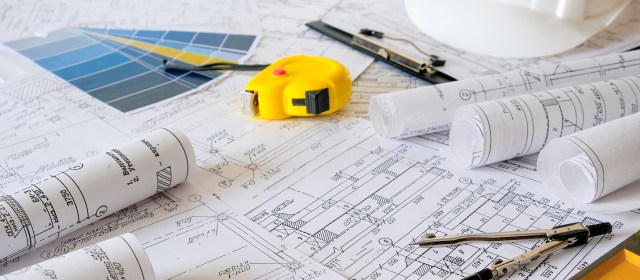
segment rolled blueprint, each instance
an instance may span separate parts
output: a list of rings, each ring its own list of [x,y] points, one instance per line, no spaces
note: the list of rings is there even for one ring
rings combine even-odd
[[[189,141],[181,132],[171,129],[159,129],[72,167],[37,183],[0,197],[0,227],[4,229],[0,234],[0,262],[4,263],[31,250],[96,220],[173,186],[185,181],[190,173],[195,167],[195,154]]]
[[[462,167],[474,167],[497,162],[538,152],[552,139],[561,137],[613,120],[636,113],[640,96],[640,75],[527,94],[474,104],[461,107],[456,112],[450,134],[450,145],[455,159]]]
[[[636,75],[640,74],[640,50],[588,59],[574,61],[541,67],[513,71],[471,79],[382,94],[371,97],[369,107],[369,116],[374,128],[384,138],[402,138],[449,129],[456,109],[464,105],[511,96],[572,85]]]
[[[634,114],[602,125],[584,130],[568,136],[552,140],[540,153],[537,168],[544,184],[554,194],[575,206],[589,211],[606,212],[620,212],[640,208],[640,177],[640,114]]]
[[[154,280],[155,276],[150,262],[143,248],[133,234],[127,233],[77,250],[4,275],[0,276],[1,279],[12,280],[40,280],[63,279],[71,280],[100,279],[137,280],[139,279]]]

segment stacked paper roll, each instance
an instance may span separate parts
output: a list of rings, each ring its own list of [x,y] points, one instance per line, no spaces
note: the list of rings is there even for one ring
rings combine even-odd
[[[538,92],[463,106],[456,112],[450,134],[450,145],[456,160],[462,167],[476,167],[538,152],[552,139],[562,137],[618,118],[636,113],[640,100],[640,75]]]
[[[476,167],[539,152],[538,168],[544,184],[556,195],[584,210],[599,212],[618,212],[640,207],[640,182],[634,182],[640,178],[640,114],[637,114],[640,100],[640,75],[527,94],[464,106],[457,110],[450,133],[450,145],[454,159],[463,167]],[[630,184],[631,188],[622,188]]]
[[[188,138],[177,129],[159,129],[112,149],[41,181],[21,189],[10,192],[0,198],[0,224],[4,229],[0,234],[0,263],[9,261],[61,236],[148,197],[185,181],[195,168],[195,154]]]
[[[151,280],[155,279],[153,268],[142,246],[132,233],[128,233],[73,251],[62,256],[52,258],[34,265],[0,276],[0,278],[7,280],[43,280],[60,279],[73,280],[96,279],[108,279],[135,280],[140,279]]]
[[[462,106],[475,103],[544,90],[555,89],[570,85],[580,84],[611,79],[640,74],[640,50],[618,54],[614,54],[588,59],[566,62],[558,64],[512,71],[470,79],[399,91],[374,96],[370,99],[369,110],[369,116],[374,128],[380,136],[387,138],[404,138],[417,135],[450,129],[455,110]]]
[[[608,213],[625,211],[640,208],[640,162],[640,114],[635,114],[564,137],[552,140],[540,153],[538,159],[538,171],[544,183],[554,194],[568,202],[584,210]]]

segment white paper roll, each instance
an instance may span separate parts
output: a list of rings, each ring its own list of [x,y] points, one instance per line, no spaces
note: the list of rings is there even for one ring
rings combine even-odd
[[[0,262],[6,262],[54,239],[157,193],[185,181],[189,175],[195,168],[195,154],[187,137],[175,129],[159,129],[72,167],[37,183],[4,196],[0,197],[0,227],[5,228],[0,234]]]
[[[54,279],[75,280],[98,279],[143,280],[154,280],[155,276],[150,262],[143,248],[133,234],[128,233],[112,238],[42,262],[4,275],[0,278],[8,280],[49,280]]]
[[[476,167],[539,152],[549,141],[637,112],[640,100],[640,75],[597,82],[510,97],[463,106],[456,111],[450,134],[450,145],[455,159],[462,167]],[[571,172],[572,167],[566,165],[563,172]]]
[[[369,108],[369,116],[374,128],[379,135],[386,138],[404,138],[417,135],[446,130],[450,128],[455,110],[461,106],[516,95],[550,89],[559,88],[563,86],[587,83],[640,74],[640,50],[624,53],[568,62],[546,66],[513,71],[471,79],[393,92],[374,96],[370,99]]]
[[[556,165],[556,169],[557,175],[561,182],[572,196],[575,200],[585,203],[593,202],[597,197],[597,192],[596,171],[590,158],[585,153],[580,153],[580,154],[561,162]]]
[[[640,152],[640,114],[634,114],[623,118],[564,137],[552,140],[540,153],[538,160],[538,171],[545,185],[552,193],[578,208],[593,212],[608,213],[620,212],[640,208]]]

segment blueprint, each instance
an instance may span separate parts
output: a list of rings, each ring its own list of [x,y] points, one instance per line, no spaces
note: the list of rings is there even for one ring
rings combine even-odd
[[[417,179],[438,181],[434,186],[416,180],[415,189],[422,183],[435,193],[411,196],[411,189],[403,194],[410,198],[423,201],[419,210],[393,205],[403,203],[401,196],[383,204],[389,216],[373,221],[389,228],[407,230],[417,227],[415,232],[384,235],[390,239],[382,239],[370,232],[375,227],[362,229],[366,221],[353,222],[354,227],[338,241],[350,240],[351,234],[363,236],[352,240],[370,244],[395,244],[385,247],[400,252],[396,246],[404,246],[421,237],[424,231],[433,229],[418,226],[438,226],[435,222],[450,213],[438,228],[438,234],[461,232],[463,227],[489,231],[523,228],[543,228],[570,221],[609,221],[616,224],[615,235],[596,239],[574,259],[573,254],[556,256],[545,264],[556,267],[548,273],[566,276],[615,244],[635,228],[635,213],[619,214],[615,218],[595,216],[565,205],[542,189],[535,174],[535,159],[519,159],[471,171],[461,171],[438,152],[447,146],[448,134],[438,133],[397,141],[383,140],[377,137],[367,120],[357,114],[364,100],[349,104],[344,112],[321,118],[293,119],[275,122],[250,119],[239,114],[240,105],[234,95],[247,81],[249,77],[238,75],[200,93],[136,114],[135,118],[117,119],[92,108],[92,112],[103,118],[82,123],[87,131],[101,131],[101,135],[114,130],[130,137],[172,124],[181,128],[193,144],[199,172],[193,179],[206,189],[190,200],[191,192],[180,194],[182,186],[170,189],[152,198],[103,219],[104,223],[95,224],[96,229],[88,229],[42,249],[47,252],[64,252],[68,243],[78,246],[98,241],[111,232],[134,231],[139,224],[142,230],[170,213],[181,213],[196,206],[211,216],[217,215],[200,204],[198,197],[206,198],[214,194],[230,204],[241,214],[258,207],[247,216],[283,239],[273,226],[285,223],[275,218],[289,216],[293,224],[300,213],[293,207],[314,207],[308,197],[316,192],[327,192],[340,182],[365,182],[356,171],[346,170],[347,164],[359,165],[382,180],[392,180],[395,175],[403,174],[395,180],[395,188],[404,189]],[[423,266],[417,276],[430,266],[437,267],[424,273],[424,279],[429,279],[433,272],[440,271],[443,277],[459,278],[474,269],[475,258],[461,259],[452,254],[438,250],[437,254],[402,262]],[[360,258],[363,252],[379,254],[366,248],[335,243],[338,252],[345,250],[341,258],[322,259],[310,249],[301,252],[327,265],[328,270],[335,270],[346,276],[350,272],[341,271],[339,266],[347,267],[350,260]],[[165,234],[180,236],[166,240],[165,245],[185,248],[191,234],[178,235],[177,228],[159,224],[154,227],[167,228],[146,239],[139,237],[154,264],[166,258],[166,254],[154,255],[153,239],[163,240]],[[374,87],[368,85],[392,69],[382,67],[366,72],[362,83],[356,82],[357,97],[363,100],[376,92],[365,91]],[[508,244],[491,250],[490,257],[515,255],[536,245]],[[363,154],[383,162],[387,160],[390,170],[379,168],[379,174],[371,164],[353,161]],[[491,259],[481,254],[487,247],[468,247],[466,253],[482,257],[476,267],[487,266]],[[191,270],[204,263],[186,268],[164,265],[166,279]],[[388,88],[403,87],[416,83],[405,76],[388,83]],[[382,262],[368,262],[359,275],[386,271],[385,267],[371,266]],[[345,184],[351,190],[360,190],[358,195],[386,201],[373,195],[373,190]],[[72,139],[79,132],[62,130],[45,136],[49,139],[60,133],[62,139]],[[316,223],[318,231],[330,223],[320,216],[316,220],[306,217],[303,221]],[[11,165],[6,169],[20,171],[12,178],[17,183],[29,172]],[[200,211],[169,219],[175,227],[182,218],[203,216]],[[288,249],[303,249],[290,241],[300,239],[292,234],[285,242]],[[241,258],[227,267],[231,270],[250,260]],[[249,220],[238,216],[239,225],[250,226]],[[469,269],[461,270],[444,260],[450,260]],[[412,217],[421,217],[417,213],[431,220],[403,220]],[[425,249],[414,248],[416,257],[423,255]],[[435,202],[450,203],[437,211]],[[280,265],[282,271],[288,271],[284,262],[269,261]],[[333,212],[340,205],[345,212],[350,206],[335,203]],[[300,255],[292,254],[284,260],[301,259]],[[534,267],[521,273],[544,272]],[[315,203],[323,202],[326,198],[316,194]],[[305,232],[311,235],[317,232],[304,227]],[[325,252],[333,251],[333,246],[324,246]],[[530,211],[520,216],[517,209]],[[470,225],[482,218],[487,222]],[[468,226],[460,224],[461,220],[468,220]],[[41,252],[32,252],[31,256],[40,256]],[[251,246],[269,244],[252,242]],[[337,232],[341,229],[331,229],[326,233]],[[474,192],[483,188],[490,188],[479,193]],[[52,156],[52,163],[61,162]],[[38,150],[49,153],[54,149]],[[296,204],[285,202],[293,199]],[[221,269],[212,274],[220,275]],[[79,126],[69,124],[71,129]]]
[[[267,121],[242,116],[237,94],[254,74],[238,72],[199,91],[126,117],[33,65],[2,56],[19,68],[3,75],[0,85],[0,191],[7,195],[11,189],[24,188],[122,143],[167,126],[179,127],[193,145],[197,168],[189,180],[129,206],[8,262],[0,270],[1,275],[128,232],[134,234],[147,254],[158,279],[338,279],[343,278],[358,279],[458,279],[487,266],[496,258],[509,258],[537,246],[540,242],[464,245],[439,248],[418,248],[409,244],[429,233],[444,234],[542,228],[578,221],[587,224],[608,221],[615,226],[612,234],[594,238],[585,246],[568,249],[542,259],[509,276],[513,279],[537,278],[563,279],[584,267],[640,227],[635,211],[604,217],[567,204],[545,190],[537,174],[534,154],[469,170],[460,169],[443,150],[448,150],[449,137],[446,131],[398,140],[380,139],[366,116],[370,96],[426,84],[379,62],[364,70],[371,60],[356,63],[363,71],[353,83],[353,96],[346,108],[328,116]],[[360,57],[346,47],[304,27],[305,22],[316,20],[336,10],[355,12],[364,8],[347,1],[266,1],[238,2],[237,8],[257,13],[263,36],[250,62],[267,62],[293,54],[338,55],[343,62],[360,61]],[[93,19],[106,27],[182,29],[215,32],[216,24],[204,25],[205,20],[230,22],[219,26],[240,27],[244,24],[231,18],[210,17],[212,10],[226,5],[196,5],[203,14],[179,21],[188,13],[179,2],[164,6],[145,1],[80,2],[79,6],[96,5],[86,13],[99,13]],[[93,25],[79,13],[55,14],[63,9],[46,9],[48,3],[26,2],[24,8],[13,2],[0,4],[8,8],[2,27],[22,32],[14,38],[34,35],[26,23],[19,25],[20,13],[36,22],[35,26],[47,26],[45,15],[55,15],[56,28]],[[153,17],[141,12],[138,17],[98,16],[113,5],[121,10],[165,11],[167,17]]]
[[[119,279],[124,280],[129,279],[133,280],[137,279],[152,280],[156,278],[146,253],[134,235],[127,233],[120,236],[112,238],[67,254],[58,258],[52,258],[37,264],[0,276],[0,278],[7,280],[22,280],[77,279]]]
[[[257,14],[256,2],[251,0],[233,1],[233,5],[229,5],[230,1],[226,0],[217,0],[213,1],[203,0],[192,1],[186,6],[184,2],[167,0],[155,1],[111,1],[107,0],[89,1],[74,0],[65,1],[29,0],[27,1],[3,1],[0,5],[0,9],[4,11],[0,25],[0,30],[3,42],[33,36],[46,36],[47,32],[66,27],[80,27],[146,29],[165,29],[210,32],[223,32],[249,34],[254,34],[260,27],[257,18],[252,16]]]
[[[428,248],[420,248],[412,244],[429,233],[439,235],[504,231],[546,229],[573,222],[592,224],[607,221],[614,225],[614,235],[594,238],[584,247],[561,251],[530,264],[523,269],[507,276],[511,279],[564,279],[595,259],[620,240],[621,236],[632,234],[636,227],[637,214],[629,212],[614,216],[601,216],[583,211],[566,204],[543,189],[537,178],[515,175],[512,169],[497,165],[468,170],[462,170],[437,150],[445,147],[440,141],[447,135],[430,135],[424,138],[382,142],[375,136],[371,136],[317,168],[300,180],[292,183],[282,192],[248,214],[249,219],[258,223],[290,245],[350,279],[459,279],[488,266],[495,258],[508,259],[531,249],[544,242],[484,243]]]
[[[68,169],[36,182],[31,182],[23,188],[3,188],[4,195],[0,199],[0,224],[5,230],[0,236],[0,263],[4,264],[73,230],[98,220],[103,216],[113,213],[131,204],[185,181],[195,167],[194,153],[188,139],[177,130],[162,129],[153,132],[97,155],[88,160],[71,165]],[[40,143],[9,155],[5,160],[10,160],[23,157],[30,151],[49,148]],[[14,176],[19,174],[8,174]]]
[[[466,167],[474,167],[539,152],[550,140],[593,127],[637,112],[640,95],[640,76],[630,76],[622,78],[584,84],[510,97],[463,106],[457,110],[450,133],[453,154],[459,165]]]
[[[382,136],[388,138],[402,138],[449,129],[456,110],[462,106],[479,102],[562,87],[640,74],[640,51],[632,51],[624,53],[566,62],[540,67],[528,68],[447,83],[381,94],[371,97],[369,109],[369,116],[377,132]]]
[[[640,126],[640,115],[634,114],[601,125],[550,141],[540,153],[538,167],[544,185],[557,195],[566,198],[567,202],[588,210],[606,213],[615,213],[639,207],[640,189],[638,160],[640,156],[636,132]]]
[[[17,271],[26,266],[61,257],[65,254],[127,232],[134,233],[148,257],[157,279],[192,279],[203,275],[215,279],[228,279],[235,276],[245,279],[339,279],[340,277],[297,251],[289,248],[241,215],[237,215],[229,206],[201,188],[187,181],[173,188],[164,188],[162,192],[156,192],[158,185],[154,184],[154,190],[145,194],[146,199],[136,199],[137,194],[131,191],[119,195],[114,199],[115,192],[106,195],[115,204],[122,204],[126,207],[113,206],[108,209],[117,211],[99,212],[100,220],[92,219],[92,224],[78,224],[62,230],[56,228],[40,234],[36,248],[29,248],[30,253],[6,259],[0,270],[0,274]],[[37,180],[45,177],[53,171],[70,165],[75,166],[89,158],[89,163],[94,162],[99,155],[94,149],[104,143],[122,139],[122,135],[99,120],[93,120],[14,144],[1,150],[4,162],[2,177],[2,191],[6,192],[26,184],[28,189],[41,185]],[[103,134],[79,138],[73,136],[95,129]],[[153,182],[166,182],[167,170],[160,172]],[[185,171],[174,167],[172,176],[186,176]],[[114,172],[124,172],[119,164],[112,164]],[[137,151],[151,150],[144,142],[139,141],[146,146],[141,149],[130,147]],[[131,184],[145,183],[145,178],[140,176],[138,181]],[[49,239],[46,245],[41,244],[40,237]],[[39,162],[36,158],[47,158],[51,162]],[[160,155],[170,147],[156,150]],[[124,147],[117,149],[123,154],[127,151]],[[111,182],[115,180],[102,178],[102,182]],[[162,142],[160,147],[168,146],[169,142]],[[44,182],[62,177],[57,175]],[[114,134],[111,138],[104,139],[108,134]],[[108,153],[120,155],[111,149]],[[65,212],[59,211],[60,220]],[[46,192],[56,191],[47,187]],[[190,172],[199,172],[194,167]]]
[[[288,119],[277,121],[255,120],[240,115],[237,98],[227,92],[237,92],[247,82],[245,77],[237,76],[192,98],[168,104],[161,110],[169,113],[143,112],[137,115],[141,120],[133,122],[113,120],[113,125],[138,133],[157,126],[174,125],[181,127],[193,143],[201,172],[193,180],[199,184],[272,233],[293,247],[344,276],[352,279],[387,278],[392,274],[399,279],[433,279],[435,274],[444,279],[458,279],[489,265],[494,258],[515,256],[543,242],[463,245],[454,248],[427,249],[408,246],[428,232],[444,234],[550,228],[557,225],[573,222],[596,223],[603,220],[615,224],[614,234],[593,239],[588,246],[572,251],[562,251],[513,275],[514,279],[546,275],[553,279],[564,279],[599,256],[637,228],[636,213],[629,212],[612,217],[589,213],[564,203],[544,189],[536,172],[536,157],[519,158],[471,170],[463,170],[441,151],[448,149],[449,136],[445,131],[401,140],[385,140],[378,137],[362,114],[367,98],[382,91],[421,85],[422,83],[387,66],[374,64],[354,84],[354,97],[344,110],[325,117]],[[184,108],[187,104],[193,104],[189,112]],[[379,82],[383,87],[372,86]]]

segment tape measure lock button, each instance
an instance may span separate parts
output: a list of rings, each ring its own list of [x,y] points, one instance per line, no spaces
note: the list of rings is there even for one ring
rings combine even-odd
[[[351,94],[351,80],[348,70],[341,64],[328,58],[299,55],[283,58],[275,62],[252,78],[247,85],[246,90],[241,93],[242,113],[254,117],[264,119],[281,119],[293,116],[312,116],[333,113],[347,104]]]
[[[329,110],[330,108],[329,91],[328,87],[323,89],[314,91],[307,91],[306,94],[305,103],[308,114],[320,114]]]

